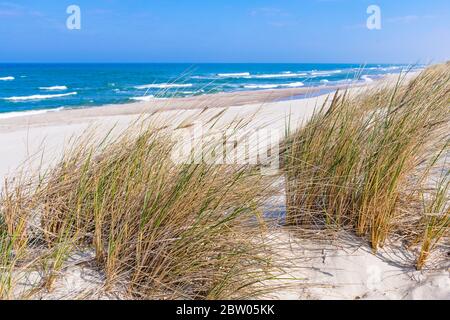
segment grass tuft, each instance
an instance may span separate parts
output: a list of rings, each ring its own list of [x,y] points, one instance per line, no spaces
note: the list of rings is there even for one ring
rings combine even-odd
[[[176,164],[170,159],[175,144],[167,132],[140,125],[127,130],[118,137],[107,137],[97,144],[91,138],[83,139],[67,152],[59,164],[42,177],[31,181],[25,194],[18,196],[9,188],[5,188],[2,200],[2,220],[1,246],[7,246],[7,250],[2,250],[2,265],[11,269],[15,265],[7,256],[14,246],[22,247],[31,241],[31,235],[25,233],[24,221],[30,221],[31,214],[35,215],[34,237],[38,238],[42,278],[40,287],[51,291],[72,252],[95,250],[95,266],[105,275],[104,287],[106,291],[126,292],[130,297],[150,299],[215,299],[248,298],[264,293],[264,281],[273,277],[271,262],[258,225],[261,204],[270,187],[256,168],[246,165],[219,165],[203,163]],[[8,291],[8,278],[2,286],[2,291]],[[4,239],[15,239],[12,244]]]
[[[421,196],[438,168],[448,171],[448,162],[444,158],[449,154],[450,100],[450,63],[429,67],[409,82],[404,74],[399,76],[395,85],[384,85],[358,95],[351,90],[337,93],[317,111],[307,125],[288,135],[286,141],[285,170],[287,197],[287,223],[295,225],[312,225],[316,227],[349,228],[369,240],[374,251],[384,245],[389,236],[394,235],[417,239],[418,235],[425,231],[422,253],[418,261],[423,261],[431,246],[430,238],[437,240],[448,236],[448,174],[445,182],[441,181],[439,191],[434,190],[435,197],[431,204],[421,201]],[[429,219],[424,230],[425,212],[441,212],[440,217]]]

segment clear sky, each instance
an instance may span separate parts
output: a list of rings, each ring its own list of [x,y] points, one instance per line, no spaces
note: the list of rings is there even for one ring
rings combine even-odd
[[[398,63],[436,62],[450,59],[450,0],[234,0],[10,0],[6,1],[0,0],[0,62],[321,62]],[[367,6],[377,4],[381,10],[381,30],[370,30],[366,28]],[[67,7],[74,4],[81,8],[81,30],[70,30],[66,28]]]

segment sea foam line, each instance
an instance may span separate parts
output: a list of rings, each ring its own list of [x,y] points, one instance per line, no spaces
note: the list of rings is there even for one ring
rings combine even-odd
[[[40,90],[53,91],[57,91],[66,90],[69,88],[66,86],[51,86],[47,87],[39,87]]]
[[[304,86],[304,83],[302,82],[292,82],[294,83],[282,84],[256,84],[244,85],[244,88],[251,89],[270,89],[286,87],[295,88]]]
[[[307,76],[307,73],[300,73],[282,72],[284,73],[270,74],[261,74],[252,76],[252,78],[289,78],[302,77]]]
[[[263,84],[259,85],[255,84],[250,84],[252,85],[244,85],[244,88],[251,89],[271,89],[276,88],[280,85],[274,84]]]
[[[373,82],[374,80],[367,75],[364,75],[360,78],[363,80],[369,83]]]
[[[239,73],[219,73],[216,75],[220,77],[231,78],[248,77],[250,76],[250,73],[248,72],[241,72]]]
[[[0,119],[6,119],[18,117],[34,115],[43,114],[50,112],[55,112],[60,111],[64,109],[64,107],[58,107],[60,108],[50,109],[37,110],[23,111],[18,111],[12,112],[0,113]]]
[[[62,94],[42,95],[20,96],[9,97],[7,98],[2,98],[5,100],[16,102],[22,101],[39,100],[55,98],[63,97],[77,94],[77,92],[71,92],[69,93]]]
[[[152,95],[146,95],[148,96],[133,97],[129,98],[132,100],[139,101],[150,101],[154,99],[154,96]]]
[[[161,84],[150,84],[135,86],[136,89],[148,89],[155,88],[159,89],[172,88],[180,88],[191,87],[194,85],[190,84],[175,84],[163,83]]]
[[[0,77],[0,81],[11,81],[16,79],[12,76],[8,76],[6,77]]]
[[[342,73],[342,70],[331,70],[329,71],[313,71],[312,70],[311,75],[316,76],[332,76],[330,75]]]
[[[307,76],[307,73],[301,72],[303,73],[295,73],[288,71],[284,72],[271,74],[250,74],[249,72],[235,73],[221,73],[217,74],[218,77],[225,78],[262,78],[260,79],[269,78],[291,78]]]

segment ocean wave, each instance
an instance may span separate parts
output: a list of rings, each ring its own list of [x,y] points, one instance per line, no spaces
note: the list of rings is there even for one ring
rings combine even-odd
[[[196,76],[192,76],[189,78],[194,79],[216,79],[216,76],[204,76],[194,75]]]
[[[302,82],[292,82],[294,83],[283,84],[280,86],[285,87],[291,87],[293,88],[300,87],[304,86],[304,83]]]
[[[39,87],[40,90],[53,91],[57,91],[66,90],[69,88],[66,86],[52,86],[48,87]]]
[[[280,88],[284,87],[295,88],[304,86],[304,83],[302,82],[292,82],[294,83],[280,84],[256,84],[244,85],[244,88],[249,89],[269,89]]]
[[[342,70],[332,70],[328,71],[314,71],[310,72],[311,75],[316,76],[330,76],[334,74],[337,74],[342,73]]]
[[[284,73],[270,74],[261,74],[252,76],[252,78],[289,78],[302,77],[307,76],[307,73],[298,73],[286,72],[282,72]]]
[[[250,73],[248,72],[243,72],[239,73],[218,73],[217,76],[225,78],[234,78],[245,77],[249,77],[250,75]]]
[[[219,73],[215,75],[203,76],[196,75],[191,77],[191,79],[209,79],[211,80],[223,78],[235,78],[256,79],[260,79],[283,78],[288,78],[305,77],[309,74],[305,72],[299,72],[297,73],[289,71],[283,71],[285,72],[278,73],[256,74],[252,74],[248,72],[236,73]]]
[[[406,67],[404,66],[391,66],[387,67],[382,67],[378,70],[387,71],[396,70],[403,69]]]
[[[20,96],[9,97],[7,98],[2,98],[5,100],[16,102],[24,101],[37,100],[49,99],[63,97],[68,96],[75,95],[78,93],[76,92],[71,92],[69,93],[62,94],[42,95]]]
[[[55,112],[60,111],[64,109],[64,107],[58,107],[60,108],[50,109],[37,110],[25,111],[18,111],[12,112],[0,113],[0,119],[6,119],[18,117],[27,116],[31,115],[44,114],[50,112]]]
[[[152,95],[148,95],[146,96],[133,97],[129,98],[132,100],[139,101],[149,101],[154,100],[154,96]]]
[[[373,82],[374,80],[367,75],[364,75],[360,78],[363,80],[369,83]]]
[[[258,85],[255,84],[251,85],[244,85],[244,88],[251,89],[271,89],[276,88],[280,85],[274,84],[264,84]]]
[[[16,79],[12,76],[8,76],[6,77],[0,77],[0,81],[9,81],[14,80]]]
[[[177,88],[182,88],[191,87],[194,85],[190,84],[177,84],[163,83],[161,84],[150,84],[135,86],[136,89],[150,89],[154,88],[158,89]]]

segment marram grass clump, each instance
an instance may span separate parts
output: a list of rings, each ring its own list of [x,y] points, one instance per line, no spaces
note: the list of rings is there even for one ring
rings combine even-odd
[[[95,260],[91,262],[104,274],[104,291],[118,291],[132,298],[157,299],[216,299],[251,298],[263,293],[267,289],[263,282],[273,276],[271,262],[257,222],[261,203],[270,187],[255,167],[247,166],[217,165],[202,163],[175,164],[170,158],[174,144],[165,130],[135,128],[126,131],[116,138],[107,138],[97,145],[94,139],[81,139],[76,146],[68,150],[63,159],[43,176],[36,179],[15,181],[15,187],[4,188],[1,201],[0,239],[1,257],[0,298],[15,298],[14,282],[18,282],[16,270],[21,266],[30,272],[37,269],[42,276],[38,284],[34,284],[32,290],[52,290],[69,256],[74,252],[95,250]],[[38,254],[36,263],[29,265],[24,257]]]
[[[349,91],[336,93],[331,101],[327,101],[305,126],[290,134],[286,139],[285,170],[287,197],[287,223],[297,225],[310,225],[353,229],[358,234],[368,238],[374,251],[384,245],[390,235],[399,235],[413,242],[422,237],[423,244],[417,263],[418,268],[422,267],[429,250],[440,240],[449,236],[449,195],[448,191],[450,108],[450,63],[429,67],[409,82],[404,75],[400,75],[396,84],[373,88],[360,94]],[[430,186],[437,172],[447,171],[437,189]],[[424,202],[423,197],[425,193],[429,195]]]

